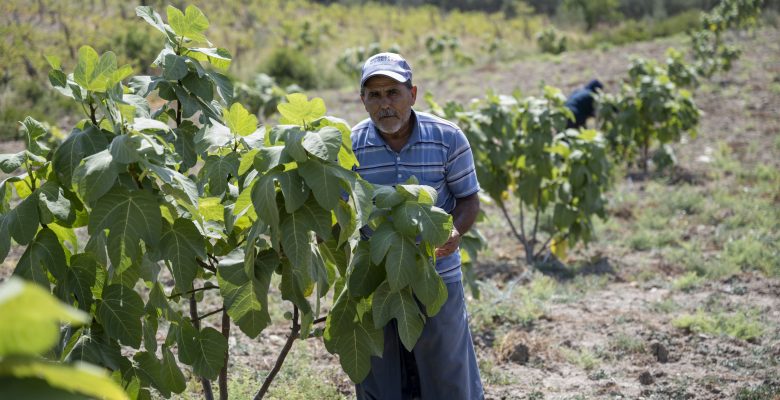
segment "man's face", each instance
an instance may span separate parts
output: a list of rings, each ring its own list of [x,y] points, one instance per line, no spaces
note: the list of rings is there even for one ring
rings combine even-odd
[[[417,87],[407,88],[404,84],[386,76],[378,75],[367,80],[364,86],[364,93],[361,97],[365,108],[374,123],[381,133],[391,135],[399,134],[406,127],[411,115],[411,108],[415,103],[416,99]]]

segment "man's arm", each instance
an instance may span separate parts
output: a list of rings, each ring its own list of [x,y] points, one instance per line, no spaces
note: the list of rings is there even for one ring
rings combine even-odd
[[[455,207],[452,212],[453,222],[453,229],[448,241],[440,247],[436,249],[436,257],[444,257],[449,255],[456,251],[461,240],[461,236],[465,234],[473,225],[479,213],[480,207],[478,193],[473,194],[462,198],[457,198]]]

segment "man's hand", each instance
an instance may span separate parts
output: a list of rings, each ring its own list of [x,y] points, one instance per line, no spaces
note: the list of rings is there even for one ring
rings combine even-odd
[[[448,240],[441,246],[437,248],[435,254],[437,258],[445,257],[455,252],[458,248],[459,244],[461,240],[461,234],[457,229],[453,228],[450,236]]]

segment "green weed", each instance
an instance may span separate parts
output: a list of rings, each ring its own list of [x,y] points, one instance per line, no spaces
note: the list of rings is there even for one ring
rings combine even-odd
[[[755,312],[740,312],[730,315],[725,315],[721,313],[707,313],[699,309],[695,314],[685,314],[673,320],[671,324],[677,328],[714,335],[723,335],[732,337],[743,340],[751,340],[760,337],[767,329],[758,319]]]
[[[493,281],[479,282],[481,297],[470,304],[471,318],[471,324],[477,331],[488,330],[506,323],[512,324],[529,325],[544,314],[545,304],[554,294],[558,283],[551,278],[543,275],[536,275],[529,285],[525,287],[518,287],[513,282],[503,289],[499,289]]]
[[[624,333],[620,333],[613,338],[610,342],[610,346],[617,351],[624,353],[643,353],[645,350],[645,345],[643,340],[635,336],[626,334]]]
[[[755,233],[751,233],[746,236],[727,242],[724,251],[722,252],[723,262],[728,265],[733,265],[743,269],[754,269],[759,270],[770,276],[775,276],[780,275],[780,245],[778,245],[778,238],[772,237],[768,234],[759,235]]]
[[[672,286],[674,290],[688,292],[697,287],[703,283],[705,279],[697,274],[695,271],[691,271],[682,276],[678,277],[672,282]]]
[[[600,364],[600,360],[594,352],[588,349],[584,348],[576,350],[565,348],[561,348],[560,351],[566,361],[588,372]]]
[[[649,309],[653,312],[665,314],[671,313],[676,311],[680,309],[680,305],[672,299],[670,298],[664,300],[650,304]]]
[[[490,385],[505,386],[517,383],[515,379],[508,372],[503,370],[497,366],[492,361],[485,359],[481,359],[479,362],[480,375],[484,383]]]
[[[763,384],[743,388],[737,393],[736,400],[776,400],[780,394],[780,385],[771,383],[761,383]]]

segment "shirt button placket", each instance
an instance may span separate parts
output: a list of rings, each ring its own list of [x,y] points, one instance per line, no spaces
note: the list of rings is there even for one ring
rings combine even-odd
[[[401,159],[399,154],[397,152],[396,154],[396,163],[397,179],[397,183],[400,184],[402,183],[402,175],[400,172],[400,161]]]

